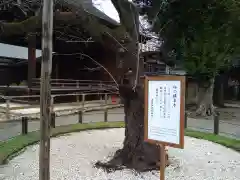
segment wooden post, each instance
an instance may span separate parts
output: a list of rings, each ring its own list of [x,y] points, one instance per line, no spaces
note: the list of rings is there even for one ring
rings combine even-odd
[[[53,113],[54,111],[54,96],[51,96],[50,107],[50,113]]]
[[[26,117],[22,117],[22,135],[26,135],[28,132],[28,118]]]
[[[104,107],[105,105],[104,116],[104,122],[107,122],[108,120],[108,111],[107,107],[108,101],[107,103],[108,99],[108,94],[105,94],[105,103]]]
[[[81,110],[81,114],[79,111],[79,123],[83,122],[84,109],[85,101],[85,94],[82,94],[82,106],[80,112]],[[81,120],[80,118],[81,115]]]
[[[78,122],[82,124],[83,122],[83,111],[81,110],[79,110],[78,115]]]
[[[164,145],[160,145],[160,158],[161,156],[160,161],[161,161],[160,164],[160,180],[165,180],[165,173],[166,161],[165,146]]]
[[[79,104],[79,95],[76,95],[76,100]],[[77,81],[76,84],[77,89],[79,89],[79,81]]]
[[[216,113],[214,116],[214,134],[217,135],[219,134],[219,115]]]
[[[51,112],[56,112],[54,110],[55,96],[51,96]],[[57,97],[57,96],[56,95],[56,97]]]
[[[51,112],[51,127],[54,128],[56,127],[56,116],[55,112]]]
[[[82,94],[82,107],[84,107],[85,103],[85,94]]]
[[[42,56],[41,77],[40,100],[40,143],[39,166],[39,180],[50,180],[50,126],[50,122],[51,116],[50,112],[51,106],[51,87],[50,83],[52,68],[52,46],[53,24],[53,0],[45,0],[43,1],[42,34]]]
[[[170,68],[167,64],[165,68],[165,73],[168,74],[170,74]]]
[[[28,37],[28,87],[30,91],[29,92],[31,95],[31,89],[33,84],[32,81],[33,83],[33,78],[36,78],[36,38],[35,34],[29,34]]]
[[[187,113],[185,111],[185,119],[184,126],[186,130],[187,128]]]
[[[6,120],[10,120],[10,100],[8,99],[6,99]]]
[[[59,72],[59,66],[58,62],[60,61],[56,61],[56,68],[55,66],[56,70],[56,82],[58,85]]]

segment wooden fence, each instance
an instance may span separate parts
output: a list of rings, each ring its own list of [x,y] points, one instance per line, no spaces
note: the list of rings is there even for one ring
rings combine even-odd
[[[78,93],[73,93],[75,94],[56,94],[51,96],[51,112],[72,111],[80,111],[78,110],[84,111],[85,108],[86,110],[86,106],[92,104],[97,104],[94,106],[90,107],[96,109],[111,106],[116,107],[120,106],[120,99],[118,94],[116,93],[86,93],[82,94]],[[40,95],[33,95],[29,96],[1,96],[1,98],[5,100],[5,104],[0,105],[0,112],[5,114],[6,121],[11,119],[11,114],[13,115],[20,116],[37,115],[40,113],[40,109],[39,110],[39,112],[35,113],[26,113],[28,114],[20,113],[15,112],[17,111],[26,110],[26,109],[40,108],[40,105],[39,103],[28,105],[30,104],[24,104],[16,106],[11,106],[11,101],[15,102],[15,99],[22,100],[20,99],[38,98],[40,99]],[[77,99],[76,100],[75,102],[67,103],[55,103],[55,100],[59,97],[70,97],[68,96],[73,96]],[[86,100],[88,96],[96,96],[100,99],[97,100],[87,101]],[[27,101],[22,101],[25,102],[29,102]]]

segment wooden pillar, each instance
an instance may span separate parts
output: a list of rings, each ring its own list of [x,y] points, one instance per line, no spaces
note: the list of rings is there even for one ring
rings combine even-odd
[[[32,82],[33,78],[36,78],[36,38],[35,34],[29,34],[28,37],[28,88],[32,88],[33,83]]]
[[[50,79],[51,81],[52,65],[52,47],[53,25],[53,0],[45,0],[43,1],[42,34],[42,52],[43,50],[42,57],[41,75],[40,108],[40,143],[39,166],[39,180],[50,180],[50,132],[51,134],[50,128],[50,124],[51,116],[50,112],[51,104],[51,84]]]
[[[166,66],[165,71],[166,74],[170,74],[170,68],[167,64]]]
[[[55,68],[56,76],[56,83],[58,83],[59,75],[59,64],[58,63],[60,62],[56,61],[56,67],[55,65],[56,70]]]

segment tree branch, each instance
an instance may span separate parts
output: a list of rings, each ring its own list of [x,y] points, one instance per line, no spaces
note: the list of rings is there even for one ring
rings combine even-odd
[[[118,12],[120,19],[121,23],[126,29],[129,34],[130,34],[131,38],[137,40],[138,38],[138,30],[136,33],[136,23],[138,25],[139,18],[139,14],[137,9],[135,5],[127,0],[111,0],[114,6]],[[137,29],[139,28],[137,26]]]
[[[84,10],[80,5],[76,6],[70,4],[68,5],[67,5],[71,11],[72,12],[58,12],[58,11],[54,13],[54,23],[58,24],[63,23],[61,24],[74,25],[80,25],[89,32],[90,35],[96,40],[102,41],[102,37],[107,35],[106,32],[110,33],[110,34],[118,40],[124,39],[126,36],[126,31],[124,27],[125,26],[119,26],[115,28],[112,29],[108,27],[99,21],[99,19],[93,15],[85,11]],[[27,19],[21,22],[1,23],[0,24],[1,29],[0,30],[0,38],[3,37],[11,36],[16,35],[24,35],[25,33],[34,32],[42,26],[42,19],[41,15],[37,16],[34,16]]]

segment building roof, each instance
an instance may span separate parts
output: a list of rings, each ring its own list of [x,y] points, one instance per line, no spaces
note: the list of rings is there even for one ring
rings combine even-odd
[[[0,44],[0,57],[11,59],[15,59],[28,60],[28,48],[19,46],[12,45],[1,43]],[[38,58],[42,56],[42,51],[40,50],[36,50],[36,58]]]
[[[120,25],[120,23],[119,23],[115,20],[107,15],[103,12],[97,9],[94,5],[92,1],[93,0],[67,0],[65,1],[69,4],[71,4],[77,7],[79,6],[83,7],[84,10],[90,14],[94,15],[94,16],[106,21],[110,23],[111,24],[116,25]]]

